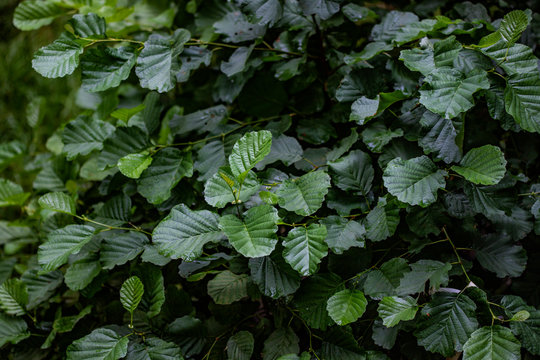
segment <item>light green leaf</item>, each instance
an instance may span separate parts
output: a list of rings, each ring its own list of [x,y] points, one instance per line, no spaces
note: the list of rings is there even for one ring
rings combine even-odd
[[[19,316],[26,314],[26,306],[28,302],[28,295],[27,291],[26,286],[21,280],[16,278],[12,278],[4,282],[0,287],[0,307],[6,314]]]
[[[143,233],[133,231],[125,232],[107,231],[103,236],[104,240],[101,244],[100,260],[102,264],[103,269],[111,269],[118,265],[122,265],[133,259],[144,250],[144,246],[149,242],[147,237]]]
[[[397,158],[389,162],[383,174],[384,185],[388,189],[389,193],[397,197],[400,201],[408,203],[412,205],[418,205],[425,207],[433,203],[437,200],[437,192],[439,188],[444,188],[446,184],[444,177],[448,174],[444,171],[440,170],[426,155],[412,159],[404,160]]]
[[[517,360],[521,359],[521,345],[508,328],[498,325],[483,327],[475,331],[463,347],[463,360]]]
[[[272,332],[269,337],[265,340],[264,345],[263,352],[263,360],[277,360],[280,356],[292,353],[297,353],[300,351],[299,344],[299,339],[292,329],[288,327],[284,328],[279,328]]]
[[[339,188],[346,191],[350,190],[363,192],[363,194],[367,194],[371,189],[374,173],[370,156],[360,150],[353,150],[346,156],[334,161],[328,163],[331,170],[333,180]]]
[[[512,239],[504,233],[500,234],[492,234],[485,236],[476,238],[473,247],[475,249],[477,258],[481,266],[490,271],[496,273],[497,277],[503,278],[507,276],[518,277],[523,273],[527,264],[527,255],[522,246],[514,245]]]
[[[231,154],[228,159],[232,174],[242,183],[250,170],[267,155],[270,153],[272,142],[272,135],[270,131],[264,130],[256,132],[248,132],[237,141],[234,146]]]
[[[474,106],[474,101],[473,94],[480,89],[488,89],[490,85],[487,76],[487,72],[478,68],[465,75],[455,69],[444,67],[437,69],[427,76],[425,80],[427,84],[420,92],[420,103],[424,105],[429,110],[447,118],[451,119],[468,110]]]
[[[259,257],[269,255],[274,249],[277,242],[276,232],[278,228],[276,224],[278,219],[277,211],[274,207],[265,204],[251,208],[244,213],[242,220],[234,215],[225,215],[220,218],[219,226],[228,238],[231,245],[240,253],[246,257]]]
[[[176,186],[181,179],[185,177],[191,177],[193,174],[193,164],[190,152],[184,153],[175,148],[166,148],[161,150],[154,155],[152,163],[141,175],[137,182],[137,186],[138,192],[152,204],[159,204],[170,198],[172,189]]]
[[[57,40],[50,44],[38,50],[34,55],[32,62],[33,69],[43,76],[49,78],[57,78],[72,74],[79,64],[79,56],[83,51],[83,47],[76,39],[74,35],[68,32],[63,32]]]
[[[327,234],[325,241],[330,249],[336,254],[340,254],[352,247],[364,247],[366,233],[365,226],[356,221],[337,216],[328,216],[320,222],[327,228]]]
[[[245,274],[237,275],[227,270],[221,272],[213,279],[208,282],[208,295],[213,299],[216,304],[227,305],[240,300],[247,296],[247,287],[249,280],[249,276]]]
[[[290,264],[292,268],[299,272],[302,276],[308,276],[316,273],[318,265],[323,257],[327,255],[328,251],[328,247],[324,240],[327,234],[326,226],[317,224],[312,224],[307,227],[297,227],[291,230],[283,242],[284,249],[283,254],[284,259]]]
[[[48,236],[48,241],[38,247],[38,261],[46,271],[51,271],[56,269],[67,262],[69,255],[78,253],[93,237],[95,230],[93,227],[86,225],[67,225],[69,226],[52,231]]]
[[[27,331],[27,325],[25,321],[21,318],[16,318],[8,316],[0,313],[0,347],[2,347],[7,343],[16,344],[30,336],[30,332]]]
[[[0,178],[0,207],[13,206],[22,206],[27,199],[30,195],[29,193],[25,193],[20,185],[5,179]]]
[[[384,297],[379,303],[378,312],[383,321],[383,325],[389,327],[393,327],[402,321],[413,320],[419,308],[415,300],[411,297],[402,298],[395,296],[391,297]]]
[[[520,10],[514,10],[504,16],[503,20],[501,21],[500,26],[498,30],[503,40],[509,45],[515,43],[520,37],[522,33],[526,29],[529,24],[529,18],[524,11]]]
[[[132,47],[122,47],[118,48],[106,47],[99,47],[101,48],[90,49],[82,56],[81,60],[82,82],[82,86],[86,91],[95,92],[103,91],[119,86],[121,82],[125,80],[129,77],[131,70],[136,63],[137,55]]]
[[[300,285],[300,275],[285,262],[280,252],[276,251],[269,256],[254,258],[249,259],[249,265],[252,281],[258,286],[260,291],[265,295],[274,298],[278,298],[295,293]]]
[[[204,196],[207,203],[218,208],[222,208],[230,203],[243,202],[247,200],[260,189],[260,184],[253,170],[248,173],[242,184],[235,178],[230,169],[229,166],[219,168],[218,172],[205,182]]]
[[[72,197],[62,192],[52,192],[44,195],[39,198],[38,203],[42,208],[67,214],[72,215],[76,215],[76,207],[75,202]]]
[[[72,28],[76,37],[84,38],[89,39],[101,39],[105,38],[106,26],[105,19],[99,16],[94,13],[89,13],[87,14],[76,14],[68,21]]]
[[[239,331],[239,332],[231,336],[227,342],[227,354],[229,360],[250,360],[254,349],[254,340],[253,336],[250,332],[246,331]]]
[[[380,199],[376,207],[369,212],[366,218],[366,234],[367,238],[373,241],[382,241],[394,234],[400,221],[399,212],[399,208],[396,206],[395,201],[388,203],[384,198]]]
[[[461,351],[473,332],[479,326],[475,316],[476,305],[471,299],[462,293],[439,292],[434,294],[433,299],[422,309],[422,316],[419,321],[418,329],[415,332],[419,345],[423,346],[429,351],[439,353],[447,357],[453,356],[456,351]]]
[[[132,276],[124,281],[120,290],[120,300],[123,306],[128,312],[133,313],[138,306],[142,298],[144,292],[144,288],[143,284],[140,279],[136,276]]]
[[[153,338],[146,338],[144,344],[132,342],[129,346],[126,360],[183,360],[181,349],[175,344],[155,337]]]
[[[540,77],[538,72],[535,68],[535,71],[525,72],[511,76],[507,81],[507,85],[504,93],[505,109],[524,130],[540,133]]]
[[[462,159],[459,166],[456,165],[452,166],[452,170],[463,176],[467,180],[475,184],[490,185],[495,185],[501,181],[506,171],[506,161],[500,148],[492,145],[485,145],[481,147],[471,149]]]
[[[120,172],[127,177],[134,179],[137,179],[141,176],[142,172],[148,168],[153,160],[148,151],[144,151],[140,153],[129,154],[119,159],[117,165]]]
[[[210,242],[217,242],[223,237],[218,225],[219,219],[218,215],[207,210],[195,211],[190,210],[186,205],[180,204],[171,209],[170,214],[158,224],[153,231],[153,243],[157,245],[159,252],[164,255],[174,259],[181,258],[186,261],[192,261],[199,257],[202,253],[204,245]]]
[[[95,150],[99,150],[103,149],[103,143],[115,130],[114,126],[106,122],[100,120],[96,120],[90,117],[84,116],[79,116],[78,118],[70,122],[66,125],[62,134],[62,141],[64,146],[62,151],[67,154],[68,161],[75,158],[79,155],[86,155]]]
[[[141,87],[157,91],[161,93],[170,91],[176,86],[176,77],[181,68],[179,57],[184,48],[184,44],[189,40],[191,36],[190,32],[184,29],[177,29],[172,35],[151,34],[145,42],[144,47],[137,59],[137,63],[135,71],[140,80]]]
[[[55,18],[66,13],[67,9],[60,7],[53,3],[40,0],[27,0],[18,4],[15,10],[13,18],[13,25],[17,28],[23,31],[35,30],[43,26],[51,24]]]
[[[292,211],[300,215],[307,216],[313,214],[321,207],[330,186],[330,178],[328,174],[322,171],[314,171],[306,174],[298,178],[285,180],[275,194],[279,197],[279,205],[287,210]]]
[[[67,360],[78,360],[82,359],[89,360],[113,360],[122,358],[126,355],[128,346],[129,339],[127,336],[123,336],[110,329],[103,328],[99,328],[84,337],[73,342],[67,349]]]
[[[356,321],[362,316],[366,309],[367,301],[362,291],[351,289],[347,289],[338,292],[328,299],[327,310],[330,316],[338,325],[343,326]]]

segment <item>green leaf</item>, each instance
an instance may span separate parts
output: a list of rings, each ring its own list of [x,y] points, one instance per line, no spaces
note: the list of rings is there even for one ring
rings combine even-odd
[[[21,280],[16,278],[12,278],[4,282],[0,287],[0,307],[6,314],[19,316],[26,314],[26,306],[28,302],[28,295],[27,291],[26,286]]]
[[[173,343],[164,341],[164,340],[157,338],[146,338],[144,344],[131,342],[129,346],[126,360],[183,360],[181,349]]]
[[[38,261],[46,271],[51,271],[56,269],[67,262],[68,258],[71,254],[77,254],[93,237],[95,230],[93,227],[86,225],[68,225],[68,226],[52,231],[48,236],[48,241],[38,247]]]
[[[260,184],[254,172],[249,171],[241,186],[240,183],[234,176],[228,166],[219,168],[218,172],[205,182],[204,196],[207,203],[218,208],[222,208],[231,203],[243,202],[247,200],[260,189]]]
[[[356,128],[353,128],[350,135],[342,139],[338,143],[338,145],[331,150],[326,154],[326,159],[329,161],[335,161],[348,151],[349,151],[352,146],[357,142],[358,136]]]
[[[24,193],[22,187],[18,184],[12,182],[8,180],[0,178],[0,207],[13,206],[22,206],[29,196],[29,193]]]
[[[398,33],[400,33],[402,28],[406,25],[419,22],[419,18],[414,14],[410,12],[402,12],[393,10],[386,14],[381,23],[376,25],[372,28],[371,35],[375,41],[379,41],[392,42],[396,37]]]
[[[44,195],[39,198],[38,203],[42,208],[63,213],[71,215],[76,215],[76,207],[75,202],[72,197],[64,193],[60,192],[52,192]]]
[[[417,71],[421,73],[425,76],[428,76],[438,68],[452,66],[462,49],[462,45],[456,40],[455,36],[451,36],[447,38],[433,43],[433,48],[421,49],[416,48],[401,51],[400,56],[400,60],[403,60],[406,67],[413,71]]]
[[[77,14],[72,17],[69,22],[76,36],[81,38],[94,39],[101,39],[105,38],[106,26],[105,19],[93,13],[86,14]]]
[[[220,67],[221,71],[229,77],[241,72],[245,69],[247,61],[253,50],[252,46],[248,47],[240,47],[235,50],[231,55],[228,61],[222,61]]]
[[[3,347],[7,343],[16,344],[30,336],[30,332],[28,332],[26,322],[20,318],[16,318],[0,314],[0,347]]]
[[[190,210],[186,205],[180,204],[171,209],[170,214],[158,224],[153,231],[153,243],[157,245],[159,252],[164,255],[174,259],[181,258],[186,261],[193,261],[202,254],[204,245],[210,242],[217,242],[223,237],[218,225],[219,219],[218,215],[207,210],[195,211]]]
[[[529,24],[529,19],[525,12],[521,10],[514,10],[504,16],[504,17],[500,24],[498,31],[505,42],[509,45],[515,43],[520,37],[522,33],[526,29]]]
[[[456,142],[458,133],[463,125],[461,122],[454,122],[430,111],[426,111],[422,116],[420,123],[422,127],[422,138],[419,139],[418,143],[423,149],[426,154],[433,153],[437,158],[442,160],[447,164],[461,160],[461,151]]]
[[[300,215],[307,216],[313,214],[321,207],[330,186],[330,178],[328,174],[322,171],[315,171],[306,174],[298,178],[285,180],[275,194],[279,197],[279,205],[287,210],[292,211]]]
[[[300,6],[303,12],[306,16],[317,15],[323,20],[326,20],[339,11],[339,2],[335,1],[327,0],[299,0]]]
[[[481,147],[472,149],[462,158],[459,166],[456,165],[452,166],[452,170],[463,176],[467,180],[473,183],[485,185],[495,185],[501,181],[506,171],[506,161],[500,148],[492,145],[485,145]]]
[[[123,232],[110,231],[103,234],[104,241],[101,244],[100,260],[102,264],[103,269],[111,269],[118,265],[122,265],[133,259],[144,250],[144,246],[149,242],[147,237],[143,233],[133,231]]]
[[[389,203],[384,199],[379,199],[378,205],[369,212],[366,218],[366,234],[367,238],[373,241],[382,241],[394,234],[400,221],[399,213],[399,209],[393,201]]]
[[[390,297],[384,297],[379,303],[378,312],[383,321],[383,325],[389,327],[395,327],[399,322],[413,320],[419,308],[415,300],[409,296],[405,298],[394,296]]]
[[[50,298],[58,287],[63,283],[63,273],[59,270],[53,271],[46,274],[40,274],[39,269],[35,268],[36,269],[30,269],[24,272],[21,278],[26,287],[28,295],[28,302],[26,308],[27,310],[31,310]]]
[[[199,172],[198,181],[204,181],[208,180],[211,176],[217,173],[220,167],[224,166],[226,162],[225,151],[224,143],[220,140],[218,140],[209,142],[198,151],[197,155],[197,159],[194,164],[194,169]]]
[[[505,295],[501,301],[501,305],[505,307],[505,311],[509,317],[513,317],[521,311],[528,311],[530,315],[525,321],[514,321],[510,322],[510,327],[512,331],[521,341],[524,348],[531,353],[535,355],[540,355],[540,310],[528,305],[519,297],[511,295]]]
[[[299,338],[290,327],[283,327],[277,329],[271,333],[269,337],[265,340],[262,355],[263,353],[263,360],[277,360],[280,356],[292,353],[297,353],[300,351],[299,344]]]
[[[144,47],[137,59],[137,63],[135,71],[140,80],[141,87],[157,91],[161,93],[170,91],[176,86],[176,77],[181,68],[179,56],[184,49],[184,44],[189,40],[191,36],[190,32],[184,29],[177,29],[172,35],[151,34],[145,42]]]
[[[144,286],[144,293],[140,304],[139,309],[145,312],[148,318],[152,318],[160,314],[162,307],[165,302],[165,297],[164,280],[161,268],[148,263],[141,264],[135,269],[134,274],[140,278]]]
[[[89,49],[81,58],[82,86],[86,91],[95,92],[104,91],[119,86],[121,82],[125,80],[129,77],[131,70],[135,65],[137,57],[135,50],[131,47],[123,47],[117,48],[103,47],[93,49]]]
[[[249,265],[252,281],[258,286],[260,291],[265,295],[274,298],[278,298],[295,293],[300,285],[300,275],[285,262],[280,252],[275,251],[269,256],[254,258],[249,259]]]
[[[133,313],[138,306],[142,298],[144,291],[144,287],[140,279],[136,276],[132,276],[124,281],[120,290],[120,300],[123,306],[128,312]]]
[[[498,325],[486,326],[475,331],[463,347],[463,360],[516,360],[521,359],[521,345],[508,328]]]
[[[104,205],[96,212],[96,216],[93,220],[109,225],[116,226],[120,226],[128,222],[131,216],[131,212],[132,204],[130,197],[124,194],[122,194],[113,197],[106,201]]]
[[[507,81],[507,85],[504,93],[505,109],[524,130],[540,133],[540,120],[538,120],[540,115],[540,102],[537,100],[540,99],[540,77],[537,70],[529,72],[525,72],[511,76]]]
[[[20,142],[15,140],[16,141],[12,141],[0,144],[0,169],[7,165],[11,163],[20,157],[25,153],[26,148],[24,144]]]
[[[477,259],[482,267],[495,273],[498,277],[503,278],[507,276],[518,277],[522,274],[525,269],[527,262],[527,255],[522,246],[514,245],[510,237],[504,234],[492,234],[485,236],[476,238],[473,247],[476,252]]]
[[[43,76],[49,78],[57,78],[72,74],[79,64],[79,55],[83,53],[83,46],[78,42],[76,40],[75,36],[68,32],[63,32],[57,40],[50,44],[38,50],[34,55],[32,62],[33,69]]]
[[[375,99],[370,99],[364,96],[354,101],[351,107],[351,112],[349,120],[357,122],[359,125],[363,125],[366,121],[370,119],[376,115],[379,107],[380,99],[378,95]]]
[[[89,334],[73,342],[67,349],[67,360],[85,359],[88,360],[110,360],[123,358],[126,355],[128,346],[129,339],[127,336],[123,336],[110,329],[100,328],[93,331]]]
[[[330,249],[336,254],[340,254],[352,247],[364,247],[366,233],[365,226],[356,221],[337,216],[328,216],[320,222],[327,228],[327,234],[325,241]]]
[[[405,260],[401,258],[394,258],[384,263],[379,269],[370,271],[367,276],[364,286],[364,290],[365,294],[375,298],[381,298],[385,296],[390,296],[397,295],[397,289],[400,283],[400,280],[409,269]]]
[[[228,12],[219,20],[213,23],[214,33],[227,35],[224,39],[225,42],[231,42],[235,43],[253,40],[265,34],[265,25],[259,24],[251,23],[245,14],[235,7],[232,7],[232,10]]]
[[[71,160],[80,155],[87,155],[95,150],[103,150],[103,143],[115,130],[114,126],[106,122],[100,120],[96,120],[90,117],[80,116],[78,118],[70,122],[66,125],[62,134],[62,141],[64,145],[63,152],[67,154],[68,160]]]
[[[538,77],[537,58],[534,54],[531,48],[525,45],[518,43],[508,46],[506,42],[502,39],[488,47],[481,48],[482,53],[489,57],[497,63],[499,67],[503,69],[509,76],[529,75]]]
[[[425,347],[429,351],[439,353],[447,357],[453,356],[456,351],[461,351],[471,335],[478,327],[478,323],[475,317],[476,305],[471,299],[462,293],[439,292],[434,294],[432,299],[422,310],[422,316],[419,321],[418,329],[415,331],[415,335],[418,339],[418,344]]]
[[[407,273],[401,278],[400,285],[397,290],[398,295],[406,295],[424,292],[426,281],[430,280],[430,290],[437,290],[442,285],[448,285],[448,273],[452,267],[449,263],[445,263],[438,261],[423,259],[411,264],[412,271]]]
[[[444,188],[446,184],[444,177],[448,174],[444,171],[440,170],[426,155],[408,160],[404,160],[397,158],[389,162],[383,174],[384,185],[388,189],[389,193],[397,197],[400,201],[408,203],[412,205],[418,205],[425,207],[433,203],[437,200],[437,192],[439,188]]]
[[[266,165],[279,161],[288,166],[302,159],[303,150],[301,146],[296,138],[284,135],[280,135],[272,140],[271,150],[269,154],[255,166],[259,170],[263,169]]]
[[[227,117],[228,113],[227,108],[223,105],[219,105],[201,110],[185,115],[180,116],[176,115],[170,120],[170,125],[172,133],[180,135],[186,134],[192,131],[196,131],[198,133],[203,133],[213,129]]]
[[[119,159],[117,165],[120,172],[127,177],[134,179],[138,179],[144,171],[149,167],[153,160],[148,151],[144,151],[140,153],[129,154]]]
[[[101,266],[97,256],[91,257],[82,259],[71,264],[67,270],[65,274],[64,280],[69,289],[76,291],[81,290],[87,287],[92,281],[101,271]]]
[[[228,238],[231,245],[241,254],[246,257],[258,257],[270,255],[277,243],[276,233],[278,229],[277,225],[278,217],[277,211],[274,207],[265,204],[251,208],[244,213],[242,219],[240,219],[234,215],[226,215],[222,216],[219,222],[219,226]]]
[[[247,287],[249,280],[249,276],[245,274],[237,275],[227,270],[221,272],[213,279],[208,282],[208,294],[216,304],[227,305],[240,300],[248,295],[247,291]]]
[[[393,49],[393,45],[388,44],[384,42],[379,42],[371,42],[366,45],[361,52],[357,53],[353,53],[349,54],[344,57],[344,62],[348,65],[352,65],[364,61],[369,60],[381,53],[385,51],[389,51]],[[357,5],[355,4],[347,4],[350,5]]]
[[[270,153],[272,142],[272,135],[270,131],[264,130],[256,132],[251,132],[247,133],[235,143],[231,154],[228,159],[232,174],[242,183],[249,171],[267,155]]]
[[[353,150],[346,156],[334,161],[328,163],[331,171],[333,182],[341,189],[347,191],[349,190],[362,192],[363,194],[367,194],[371,189],[374,176],[374,170],[370,156],[360,150]]]
[[[521,322],[525,321],[530,318],[531,314],[526,310],[520,310],[512,316],[509,320],[510,321]]]
[[[296,293],[293,301],[299,311],[300,316],[304,319],[309,326],[313,328],[324,330],[333,323],[327,312],[327,302],[329,298],[337,292],[344,289],[343,282],[339,276],[331,273],[316,274],[303,281],[301,287]]]
[[[190,152],[184,153],[175,148],[166,148],[161,150],[153,156],[153,160],[151,164],[147,169],[143,171],[137,182],[137,186],[138,192],[152,204],[159,204],[170,198],[172,189],[176,186],[181,179],[185,177],[191,177],[193,174],[193,164]]]
[[[488,89],[490,85],[488,80],[486,71],[479,69],[474,70],[466,75],[464,75],[456,69],[444,67],[437,69],[427,76],[425,80],[428,85],[423,88],[420,92],[420,103],[424,105],[427,109],[444,117],[447,119],[451,119],[468,110],[474,106],[474,101],[473,94],[480,89]]]
[[[284,249],[283,254],[284,259],[290,264],[292,268],[299,272],[302,276],[308,276],[316,273],[319,264],[322,258],[326,256],[328,252],[328,247],[324,240],[327,234],[326,226],[317,224],[312,224],[307,227],[297,227],[291,230],[283,242]]]
[[[79,314],[71,316],[56,318],[53,324],[53,329],[59,333],[63,333],[72,331],[76,324],[83,318],[91,313],[92,308],[91,304],[80,311]]]
[[[39,0],[27,0],[18,4],[15,10],[13,18],[13,25],[17,28],[23,31],[35,30],[43,26],[51,24],[55,18],[64,14],[68,11],[64,8],[60,7],[53,3]]]
[[[239,331],[239,332],[231,336],[227,342],[227,351],[228,359],[233,360],[250,360],[254,349],[254,340],[253,336],[250,332],[246,331]]]
[[[123,157],[129,154],[137,153],[148,148],[150,144],[149,142],[147,133],[136,125],[131,127],[120,127],[116,128],[115,132],[103,142],[103,151],[99,154],[98,165],[99,170],[103,170],[107,167],[116,166],[118,161]]]
[[[343,326],[356,321],[362,316],[366,309],[367,301],[362,291],[351,289],[347,289],[338,292],[328,299],[327,310],[330,316],[338,325]]]
[[[362,140],[369,150],[376,153],[380,153],[383,147],[389,143],[392,139],[400,137],[404,134],[402,129],[391,130],[381,123],[375,123],[364,130],[361,135],[362,136]]]

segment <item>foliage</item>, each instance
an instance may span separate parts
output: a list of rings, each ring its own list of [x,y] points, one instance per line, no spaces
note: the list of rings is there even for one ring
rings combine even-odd
[[[21,45],[2,44],[2,49],[12,49],[0,63],[0,80],[9,79],[13,91],[0,86],[1,94],[16,94],[5,104],[0,160],[0,356],[7,359],[345,359],[425,358],[518,359],[540,355],[539,269],[534,260],[540,249],[534,238],[540,234],[540,178],[538,136],[540,129],[540,75],[536,47],[540,16],[528,9],[511,9],[505,1],[482,4],[425,1],[411,4],[333,0],[284,0],[96,1],[23,0],[9,11],[14,26],[22,31],[43,30],[45,43],[17,70],[14,53],[30,51]]]

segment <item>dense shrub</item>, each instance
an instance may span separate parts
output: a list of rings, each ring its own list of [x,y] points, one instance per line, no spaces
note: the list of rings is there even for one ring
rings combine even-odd
[[[11,82],[5,94],[23,93],[24,105],[11,111],[12,123],[26,122],[31,131],[8,132],[10,139],[0,144],[0,208],[0,245],[0,340],[2,359],[55,359],[327,359],[521,359],[540,355],[539,267],[535,262],[540,232],[540,179],[539,174],[540,76],[536,51],[539,17],[529,9],[512,9],[509,5],[431,1],[415,4],[327,0],[156,1],[152,0],[24,0],[14,10],[13,25],[21,30],[51,29],[50,24],[66,24],[55,40],[35,51],[31,67],[43,77],[81,81],[77,94],[59,109],[58,93],[34,99],[32,86]],[[81,112],[70,121],[51,130],[43,126],[74,110],[74,101]]]

